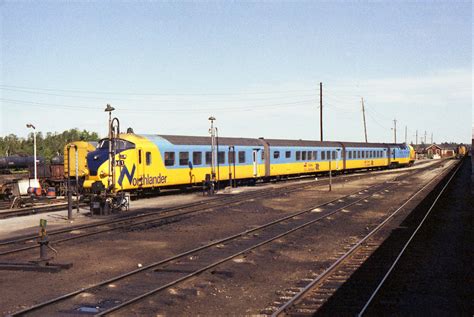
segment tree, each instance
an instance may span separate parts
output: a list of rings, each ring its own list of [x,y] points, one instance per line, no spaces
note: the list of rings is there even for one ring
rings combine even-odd
[[[97,133],[84,130],[81,131],[76,128],[57,133],[47,132],[45,137],[42,132],[38,132],[36,136],[37,146],[37,155],[49,160],[56,155],[63,155],[65,145],[74,141],[98,141],[99,137]],[[33,148],[34,138],[33,133],[30,133],[26,139],[20,138],[14,134],[10,134],[4,137],[0,137],[0,156],[18,155],[23,156],[29,156],[33,154]]]

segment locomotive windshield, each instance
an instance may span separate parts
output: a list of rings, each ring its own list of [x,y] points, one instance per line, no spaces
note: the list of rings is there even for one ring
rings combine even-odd
[[[132,143],[128,141],[119,139],[116,139],[112,141],[112,147],[115,143],[115,149],[117,150],[121,150],[134,149],[135,147],[136,146]],[[108,149],[109,147],[109,141],[108,139],[104,139],[99,142],[98,149]]]

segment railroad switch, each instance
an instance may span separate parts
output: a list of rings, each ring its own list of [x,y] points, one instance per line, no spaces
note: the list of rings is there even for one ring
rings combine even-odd
[[[49,245],[49,240],[46,229],[47,220],[43,219],[40,219],[40,230],[37,243],[39,244],[40,254],[39,259],[34,260],[27,262],[0,262],[0,270],[14,270],[27,271],[50,272],[58,272],[63,269],[68,269],[72,267],[73,263],[52,263],[53,257],[48,257],[48,249],[52,249],[56,254],[58,252]]]

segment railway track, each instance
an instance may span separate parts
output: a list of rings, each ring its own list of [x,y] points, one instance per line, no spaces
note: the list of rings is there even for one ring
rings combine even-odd
[[[270,307],[263,311],[264,314],[275,316],[312,316],[316,313],[324,310],[324,306],[340,287],[346,283],[350,278],[376,251],[384,242],[391,233],[393,228],[386,228],[392,219],[405,208],[404,207],[420,194],[425,192],[432,184],[438,180],[447,178],[451,172],[451,174],[420,224],[404,246],[387,273],[371,294],[368,300],[361,305],[360,300],[352,298],[345,298],[344,303],[337,304],[343,314],[353,315],[354,307],[349,306],[356,306],[355,311],[360,311],[359,316],[363,315],[365,311],[389,274],[427,216],[452,179],[459,169],[461,165],[453,169],[451,169],[426,183],[416,192],[402,205],[390,214],[370,232],[346,248],[347,252],[343,253],[340,257],[334,260],[333,264],[315,276],[306,279],[306,285],[293,288],[284,292],[278,301],[279,305]],[[378,265],[374,264],[374,268],[366,270],[369,275],[374,275]],[[359,285],[360,293],[366,291],[367,285]],[[335,312],[325,312],[330,315]]]
[[[27,215],[44,213],[54,211],[62,210],[68,206],[64,199],[57,202],[51,202],[46,205],[34,205],[29,207],[10,209],[12,202],[8,201],[9,202],[3,202],[0,205],[0,219],[3,219],[12,217],[23,216]],[[84,204],[80,204],[80,206],[85,206]],[[76,208],[75,202],[73,207]]]
[[[265,189],[242,193],[230,196],[219,196],[211,199],[174,207],[166,208],[159,210],[141,209],[133,215],[128,215],[120,218],[110,219],[90,224],[74,226],[68,228],[48,231],[48,235],[50,239],[50,244],[55,245],[66,242],[109,232],[116,230],[135,228],[149,225],[158,224],[191,214],[205,211],[235,203],[239,203],[253,199],[257,199],[285,194],[311,187],[316,184],[321,185],[328,183],[329,179],[322,179],[308,182],[292,184],[277,188]],[[8,255],[37,248],[40,246],[36,243],[37,233],[6,240],[0,241],[0,256]],[[355,174],[336,177],[333,179],[334,184],[355,178],[360,179],[373,176],[373,173]],[[396,170],[392,172],[400,177],[408,173],[413,173],[430,168],[435,168],[435,164],[434,166],[425,167],[410,171]]]
[[[255,228],[238,233],[154,263],[149,264],[143,267],[85,288],[39,304],[28,309],[18,312],[12,316],[26,315],[31,312],[48,315],[58,311],[74,313],[78,307],[100,307],[97,315],[104,315],[123,308],[193,277],[203,272],[252,250],[310,225],[378,193],[382,193],[389,188],[396,185],[396,182],[385,182],[332,201],[289,215]],[[84,297],[79,294],[89,294],[94,293],[94,302],[84,302]]]
[[[326,203],[303,210],[270,222],[266,224],[221,239],[171,257],[149,264],[137,269],[79,290],[57,297],[16,313],[12,316],[29,315],[27,314],[51,315],[55,313],[78,313],[81,308],[91,309],[99,316],[111,313],[128,307],[154,294],[161,292],[243,254],[298,231],[362,201],[366,200],[376,195],[385,195],[390,188],[399,185],[402,176],[406,179],[404,174],[387,181],[336,199]],[[416,174],[416,170],[411,174]]]

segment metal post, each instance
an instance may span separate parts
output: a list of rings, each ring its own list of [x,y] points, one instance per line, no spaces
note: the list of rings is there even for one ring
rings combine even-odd
[[[329,160],[329,191],[332,191],[332,150],[330,151]]]
[[[232,151],[231,153],[232,146],[229,146],[228,149],[228,155],[229,161],[228,159],[229,176],[229,184],[232,188],[233,187],[232,184],[233,183],[232,178],[232,171],[231,167],[232,169],[230,158],[232,157],[231,155]]]
[[[394,129],[393,127],[394,131],[394,143],[398,142],[397,141],[396,125],[397,121],[396,119],[393,120],[394,124]]]
[[[366,144],[368,141],[367,134],[366,123],[365,112],[364,101],[362,97],[361,99],[362,109],[363,116],[364,132],[365,136],[365,140]]]
[[[234,156],[233,165],[233,170],[234,168],[233,177],[234,183],[233,187],[237,187],[236,184],[237,184],[236,181],[236,164],[237,156],[235,150],[235,146],[233,146],[233,158]]]
[[[79,187],[78,181],[79,183],[78,168],[78,149],[77,145],[74,145],[75,151],[75,169],[76,187],[76,205],[77,213],[79,213]]]
[[[320,82],[320,140],[323,141],[323,109],[322,92],[322,82]]]
[[[215,131],[213,121],[214,123],[215,118],[211,116],[209,119],[211,126],[209,130],[210,136],[211,134],[211,181],[214,182],[216,173],[215,170],[216,162],[215,143]]]
[[[415,145],[418,145],[418,130],[416,130],[416,141]]]
[[[218,130],[216,126],[215,128],[216,143],[217,161],[217,191],[219,191],[220,173],[220,165],[218,155],[219,157],[219,145]]]
[[[34,145],[34,174],[35,184],[37,181],[37,156],[36,139],[36,131],[33,131]]]
[[[68,208],[68,220],[71,220],[72,218],[72,195],[71,191],[70,174],[70,145],[68,145],[67,148],[68,166],[67,188],[67,192]]]
[[[407,126],[405,126],[405,144],[408,144],[407,139]]]

